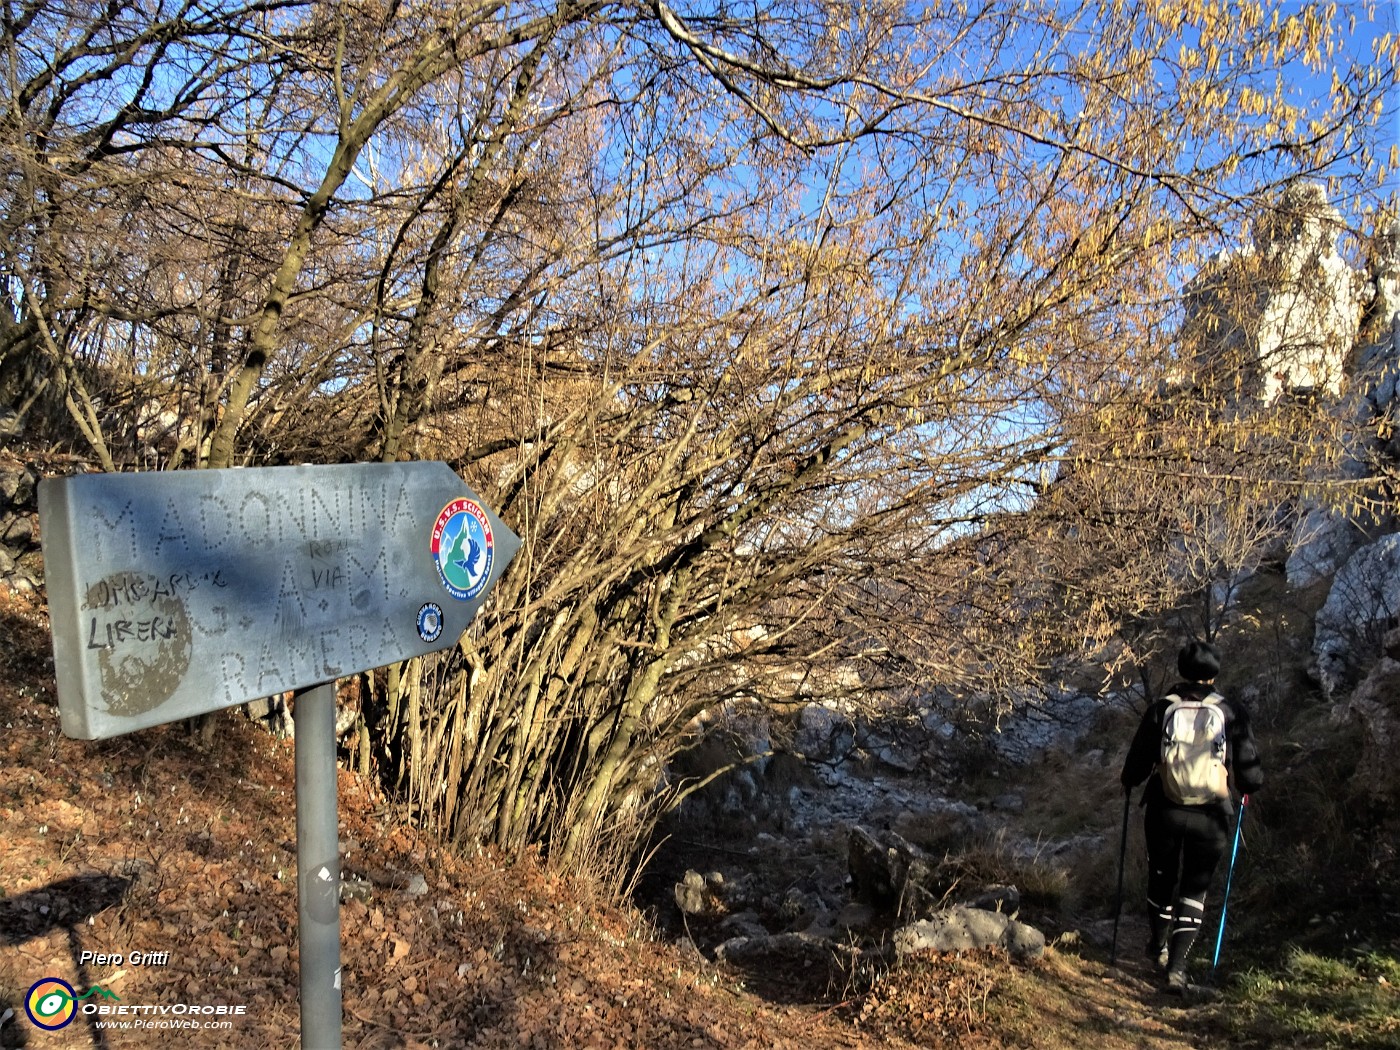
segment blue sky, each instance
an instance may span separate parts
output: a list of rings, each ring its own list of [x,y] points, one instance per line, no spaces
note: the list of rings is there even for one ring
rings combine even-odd
[[[1376,58],[1376,45],[1386,36],[1400,34],[1400,0],[1371,0],[1365,3],[1345,3],[1340,5],[1340,18],[1354,11],[1357,19],[1355,31],[1350,38],[1347,54],[1360,64],[1381,67]],[[1315,109],[1319,107],[1330,85],[1328,81],[1313,74],[1304,67],[1290,86],[1291,97],[1300,104]],[[1400,89],[1392,76],[1392,84],[1386,96],[1386,113],[1382,120],[1389,130],[1389,139],[1392,144],[1400,143]],[[1396,203],[1395,199],[1400,193],[1400,170],[1391,167],[1384,182],[1385,192]]]

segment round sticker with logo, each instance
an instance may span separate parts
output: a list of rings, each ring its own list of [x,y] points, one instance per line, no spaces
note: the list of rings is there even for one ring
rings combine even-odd
[[[494,539],[491,525],[484,508],[471,499],[459,498],[447,504],[437,517],[431,536],[431,551],[439,577],[444,587],[453,598],[462,601],[472,600],[482,593],[489,579],[494,556]]]
[[[436,642],[443,632],[443,613],[441,607],[435,603],[430,602],[423,604],[419,611],[417,619],[417,629],[420,637],[424,642],[431,643]]]

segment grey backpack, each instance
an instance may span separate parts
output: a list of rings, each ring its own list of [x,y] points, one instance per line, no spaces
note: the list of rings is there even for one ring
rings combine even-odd
[[[1227,763],[1226,717],[1221,694],[1213,692],[1203,699],[1192,699],[1173,694],[1166,697],[1168,704],[1163,721],[1163,732],[1158,767],[1158,774],[1167,797],[1174,802],[1187,805],[1202,805],[1230,797]]]

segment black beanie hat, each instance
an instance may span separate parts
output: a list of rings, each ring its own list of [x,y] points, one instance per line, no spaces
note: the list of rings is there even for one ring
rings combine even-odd
[[[1200,642],[1192,642],[1180,651],[1177,662],[1179,672],[1185,679],[1195,682],[1204,682],[1212,680],[1218,675],[1220,667],[1220,659],[1218,651],[1211,644]]]

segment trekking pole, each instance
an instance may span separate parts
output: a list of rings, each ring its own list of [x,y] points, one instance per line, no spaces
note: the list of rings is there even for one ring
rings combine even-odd
[[[1109,965],[1116,965],[1119,925],[1123,902],[1124,873],[1130,810],[1131,788],[1125,788],[1122,828],[1120,844],[1116,900],[1112,945]]]
[[[1228,871],[1222,906],[1219,928],[1212,963],[1212,973],[1217,968],[1225,927],[1231,883],[1241,837],[1241,831],[1244,812],[1248,802],[1248,795],[1242,795],[1240,809],[1237,817],[1230,863]]]

